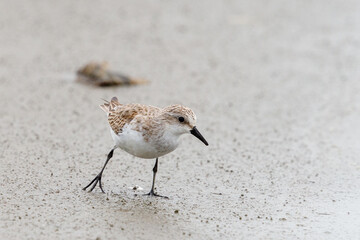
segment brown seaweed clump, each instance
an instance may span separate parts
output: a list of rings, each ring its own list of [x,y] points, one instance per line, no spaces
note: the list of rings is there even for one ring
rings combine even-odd
[[[108,63],[106,62],[99,63],[95,62],[91,62],[80,68],[77,72],[77,81],[83,82],[102,87],[112,86],[127,85],[135,85],[147,83],[148,81],[142,79],[138,79],[127,76],[120,73],[114,72],[108,70]]]

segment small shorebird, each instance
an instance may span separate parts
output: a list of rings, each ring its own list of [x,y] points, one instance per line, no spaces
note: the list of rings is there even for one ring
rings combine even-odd
[[[195,125],[196,123],[196,117],[193,111],[189,108],[179,105],[173,105],[162,109],[157,107],[138,104],[120,104],[117,98],[113,97],[110,102],[107,101],[99,106],[108,114],[108,119],[111,129],[111,134],[114,141],[115,145],[108,155],[105,163],[100,173],[82,190],[85,190],[92,185],[90,191],[92,191],[98,183],[101,190],[104,193],[101,183],[102,174],[108,162],[112,157],[115,149],[119,148],[127,152],[132,155],[142,158],[149,159],[156,159],[153,169],[153,177],[151,191],[145,195],[164,197],[154,192],[155,179],[158,167],[158,158],[176,149],[179,143],[179,137],[183,134],[190,133],[199,139],[207,146],[208,144],[204,137],[200,134]]]

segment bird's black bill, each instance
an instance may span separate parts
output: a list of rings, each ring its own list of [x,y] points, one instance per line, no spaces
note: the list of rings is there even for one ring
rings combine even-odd
[[[207,146],[208,146],[208,143],[205,139],[197,129],[198,128],[194,127],[192,128],[194,129],[190,130],[190,133],[196,137],[200,140]]]

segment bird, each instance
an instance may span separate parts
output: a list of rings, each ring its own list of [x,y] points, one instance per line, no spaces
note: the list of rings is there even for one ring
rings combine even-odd
[[[130,104],[121,104],[115,96],[109,101],[104,100],[104,103],[99,107],[107,114],[111,135],[114,141],[114,146],[108,154],[104,165],[99,173],[88,185],[83,188],[84,191],[92,185],[89,191],[90,192],[95,188],[98,182],[101,190],[104,194],[101,181],[103,172],[110,159],[113,157],[114,150],[118,148],[134,156],[145,159],[155,159],[155,163],[153,169],[153,173],[152,186],[149,192],[145,195],[158,197],[169,198],[158,194],[154,190],[156,174],[158,170],[158,158],[163,156],[175,150],[178,146],[180,142],[180,136],[184,134],[191,134],[208,146],[208,143],[196,127],[196,115],[190,108],[177,104],[161,108],[153,106],[134,103]]]

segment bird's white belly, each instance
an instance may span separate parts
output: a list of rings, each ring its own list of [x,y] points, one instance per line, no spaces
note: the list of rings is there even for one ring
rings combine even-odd
[[[142,158],[149,158],[147,159],[156,158],[162,156],[174,150],[178,146],[165,146],[162,148],[160,143],[160,149],[156,141],[148,140],[150,141],[145,141],[144,137],[143,137],[142,133],[134,130],[129,127],[124,127],[122,133],[117,134],[111,129],[111,133],[117,147],[118,147],[132,155]]]

